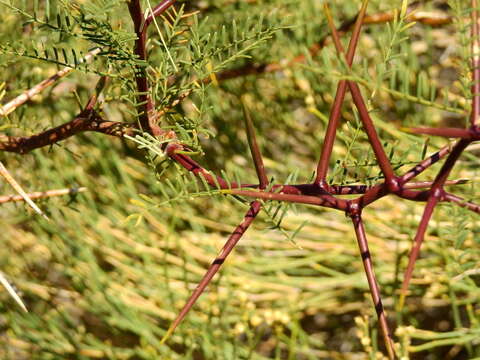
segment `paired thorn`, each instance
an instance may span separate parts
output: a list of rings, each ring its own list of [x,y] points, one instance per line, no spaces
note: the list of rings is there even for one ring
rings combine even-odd
[[[352,81],[346,81],[353,99],[355,105],[357,109],[365,131],[377,159],[380,167],[386,179],[388,185],[393,184],[395,177],[392,167],[379,138],[376,131],[359,87],[357,83]],[[337,53],[346,57],[348,67],[351,68],[351,63],[348,63],[348,52],[345,56],[343,47],[340,41],[339,35],[333,23],[333,19],[329,11],[328,5],[325,3],[325,9],[327,16],[329,26]],[[362,3],[362,11],[366,11],[367,0]],[[359,27],[358,32],[354,32],[352,38],[359,35],[360,27]],[[359,14],[359,18],[361,21],[361,17]]]
[[[338,126],[341,114],[341,109],[345,98],[347,83],[345,80],[341,80],[338,84],[334,102],[331,110],[326,132],[323,143],[320,158],[317,167],[317,174],[315,179],[315,183],[325,188],[326,183],[325,179],[328,171],[329,162],[332,152]],[[347,52],[346,57],[347,66],[351,66],[357,46],[363,20],[365,16],[368,3],[368,0],[364,0],[357,16]],[[335,29],[333,22],[333,18],[326,3],[325,3],[324,7],[327,19],[330,27]]]

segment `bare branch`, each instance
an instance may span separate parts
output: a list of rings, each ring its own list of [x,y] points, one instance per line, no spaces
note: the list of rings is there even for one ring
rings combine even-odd
[[[126,134],[133,135],[134,125],[120,122],[105,121],[94,111],[81,113],[71,121],[54,128],[45,131],[35,135],[27,136],[8,136],[0,133],[0,151],[14,152],[21,154],[25,154],[35,149],[55,144],[59,142],[82,132],[91,131],[113,136],[117,137],[121,137]]]
[[[36,192],[27,194],[30,199],[39,199],[59,196],[68,195],[75,195],[79,193],[87,191],[87,188],[83,187],[78,188],[50,190],[42,192]],[[0,196],[0,204],[3,203],[13,202],[26,201],[21,195],[8,195],[6,196]]]
[[[461,207],[467,208],[467,209],[476,213],[480,214],[480,205],[477,204],[472,202],[467,201],[461,197],[449,193],[445,193],[443,197],[444,200],[447,201],[452,202],[456,204]]]
[[[68,66],[59,71],[55,74],[47,79],[44,80],[22,94],[13,99],[6,104],[0,107],[0,116],[6,116],[13,112],[17,108],[42,91],[53,84],[58,80],[72,72],[75,69],[73,64],[72,67]],[[94,56],[101,52],[101,48],[95,48],[86,54],[83,58],[79,60],[79,63],[87,62],[91,60]]]

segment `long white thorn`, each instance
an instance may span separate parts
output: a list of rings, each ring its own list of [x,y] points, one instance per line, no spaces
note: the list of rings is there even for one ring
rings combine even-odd
[[[0,175],[2,175],[6,180],[22,197],[34,210],[36,212],[47,220],[49,220],[49,219],[36,204],[32,201],[28,195],[11,175],[1,161],[0,162]]]
[[[2,272],[0,272],[0,282],[4,287],[10,295],[25,312],[29,312],[27,308],[20,297],[12,286],[8,281]]]

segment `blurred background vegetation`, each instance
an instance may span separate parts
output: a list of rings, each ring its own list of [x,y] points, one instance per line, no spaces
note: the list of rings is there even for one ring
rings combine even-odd
[[[0,153],[0,159],[28,192],[83,186],[89,191],[77,195],[36,201],[53,221],[46,222],[21,203],[2,204],[0,268],[20,292],[30,312],[24,314],[4,290],[0,292],[0,358],[11,359],[381,359],[383,346],[377,342],[376,318],[351,225],[342,213],[315,207],[270,205],[240,242],[217,277],[166,346],[158,342],[226,238],[243,216],[247,205],[230,197],[197,195],[183,181],[188,178],[176,165],[138,150],[134,142],[86,132],[51,147],[36,150],[27,155]],[[255,176],[244,131],[240,96],[244,96],[256,124],[269,176],[279,183],[295,178],[298,184],[312,180],[337,82],[347,72],[330,44],[304,62],[288,63],[328,35],[322,2],[311,0],[203,0],[177,3],[175,12],[156,21],[165,39],[152,29],[150,68],[157,105],[170,104],[181,91],[194,91],[165,118],[163,124],[178,131],[203,154],[194,158],[208,169],[254,183]],[[406,359],[480,359],[480,298],[478,216],[445,203],[437,208],[414,272],[410,295],[402,312],[395,311],[397,293],[423,206],[387,196],[363,212],[376,271],[390,322],[394,327],[399,354]],[[422,1],[419,10],[457,18],[454,22],[436,28],[418,23],[402,32],[393,23],[363,26],[353,74],[364,81],[364,94],[381,137],[399,174],[448,142],[444,139],[415,137],[400,130],[409,126],[464,126],[468,112],[469,3],[465,1]],[[80,21],[71,30],[83,35],[82,24],[107,24],[103,32],[127,39],[117,47],[133,48],[126,2],[108,1],[0,1],[0,81],[5,83],[4,103],[55,72],[59,67],[31,50],[58,47],[85,53],[95,40],[60,32],[5,5],[11,4],[41,19],[67,14]],[[43,92],[1,122],[2,133],[30,135],[73,119],[90,96],[100,71],[113,77],[104,95],[103,113],[109,120],[133,122],[135,118],[133,79],[127,63],[113,57],[113,50]],[[329,181],[336,183],[374,183],[382,177],[347,94],[341,127],[334,150]],[[470,182],[450,190],[471,200],[477,199],[478,146],[473,144],[454,169],[450,178],[469,178]],[[281,70],[220,81],[212,72],[240,68],[246,64],[279,64]],[[360,1],[338,1],[330,5],[338,25],[356,15]],[[369,4],[369,15],[401,8],[401,2],[377,1]],[[210,46],[204,36],[215,31],[226,37]],[[439,168],[435,165],[422,179],[432,180]],[[8,184],[0,182],[0,194],[13,193]],[[191,79],[212,78],[211,84],[201,85]],[[178,80],[168,87],[174,73]]]

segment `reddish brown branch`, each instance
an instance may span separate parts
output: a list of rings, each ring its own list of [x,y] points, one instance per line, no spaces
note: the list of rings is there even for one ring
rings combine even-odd
[[[158,115],[155,114],[155,107],[150,94],[150,87],[148,83],[146,68],[145,66],[137,66],[136,69],[135,79],[137,84],[138,98],[138,103],[141,104],[141,110],[139,114],[140,129],[153,135],[162,135],[163,132],[156,123]],[[137,39],[135,42],[135,54],[142,60],[147,61],[147,32],[148,26],[153,20],[157,16],[165,12],[175,1],[165,0],[155,7],[148,17],[144,19],[141,7],[140,0],[129,0],[128,5],[129,10],[134,26],[134,30],[137,35]]]
[[[461,207],[467,208],[467,209],[476,213],[480,214],[480,205],[477,204],[472,202],[467,201],[461,197],[455,195],[450,193],[445,193],[443,197],[444,200],[447,201],[452,202],[456,204]]]
[[[144,131],[152,134],[154,133],[155,125],[152,120],[154,108],[153,102],[149,93],[149,88],[145,66],[137,66],[135,78],[137,85],[137,90],[139,94],[137,97],[142,110],[139,110],[139,118],[140,128]],[[142,31],[143,21],[143,13],[141,7],[140,0],[129,0],[128,6],[132,20],[134,24],[134,30],[137,35],[137,39],[135,42],[135,52],[140,60],[146,60],[147,56],[146,46],[147,36],[146,31]]]
[[[276,193],[264,191],[243,190],[233,189],[225,190],[225,193],[248,197],[265,200],[277,201],[281,201],[314,205],[346,211],[349,207],[349,201],[341,199],[338,199],[329,194],[315,196],[301,195],[297,195],[280,193]]]
[[[164,0],[154,7],[145,20],[144,25],[141,30],[142,34],[147,31],[148,28],[150,24],[154,21],[155,17],[162,15],[169,8],[177,1],[175,0]]]
[[[227,181],[220,177],[212,174],[188,156],[178,151],[184,151],[184,147],[182,145],[175,143],[169,143],[166,147],[165,151],[168,156],[173,160],[190,172],[197,176],[201,176],[210,186],[214,188],[227,189],[230,187],[240,187],[240,185],[234,182],[229,184]]]
[[[121,137],[126,134],[132,135],[134,127],[130,124],[126,123],[107,121],[103,120],[93,109],[90,113],[83,112],[69,122],[32,136],[8,136],[0,133],[0,150],[3,151],[13,152],[21,154],[25,154],[35,149],[52,145],[82,132],[91,131],[113,136],[117,137]]]
[[[338,195],[343,195],[364,194],[375,186],[361,185],[329,185],[328,189],[331,194]],[[405,183],[403,186],[404,189],[413,189],[430,188],[434,182],[430,181],[420,181],[418,182],[413,182]],[[460,179],[458,180],[453,180],[445,182],[445,186],[450,185],[458,185],[465,184],[470,181],[466,179]],[[292,185],[297,188],[300,185]]]
[[[476,127],[468,129],[454,128],[429,128],[423,127],[421,128],[404,128],[405,131],[416,134],[420,134],[438,136],[449,138],[460,138],[472,140],[480,140],[480,133]]]
[[[408,171],[402,176],[401,176],[399,180],[400,184],[404,184],[417,176],[444,157],[449,154],[451,150],[451,146],[447,145],[442,148],[418,164]]]

